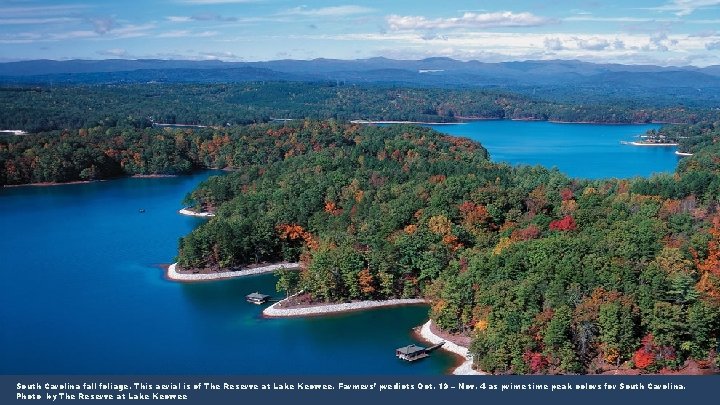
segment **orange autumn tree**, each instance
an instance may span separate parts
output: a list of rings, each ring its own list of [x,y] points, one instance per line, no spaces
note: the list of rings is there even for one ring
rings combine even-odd
[[[312,250],[317,249],[318,245],[319,245],[317,241],[310,232],[305,231],[303,227],[297,224],[282,224],[275,227],[280,239],[285,239],[293,241],[301,240]]]
[[[716,215],[713,219],[709,233],[712,238],[708,243],[708,250],[707,257],[703,260],[698,260],[697,253],[693,253],[696,259],[698,269],[700,273],[700,279],[696,286],[697,290],[704,294],[715,302],[720,303],[720,215]]]
[[[342,209],[338,208],[335,202],[331,201],[327,201],[325,204],[324,209],[325,212],[330,214],[334,216],[340,215],[343,211]]]
[[[369,269],[365,268],[358,273],[358,282],[362,293],[367,296],[371,296],[375,291],[374,278]]]
[[[428,222],[428,227],[431,232],[442,236],[442,242],[452,250],[456,250],[462,247],[462,243],[459,242],[457,236],[452,233],[452,222],[448,218],[443,215],[438,215],[430,218]]]
[[[461,215],[463,226],[472,232],[477,233],[482,228],[487,226],[490,221],[490,216],[485,205],[477,204],[471,201],[464,201],[458,208]]]
[[[704,273],[711,273],[717,276],[720,276],[720,215],[716,215],[712,221],[712,226],[709,231],[709,233],[713,238],[708,242],[708,254],[706,259],[698,263],[697,268]]]

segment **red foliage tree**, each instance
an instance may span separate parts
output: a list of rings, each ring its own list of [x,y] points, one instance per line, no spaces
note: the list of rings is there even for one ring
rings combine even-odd
[[[489,215],[487,210],[485,206],[475,203],[471,201],[465,201],[458,207],[463,219],[463,221],[466,225],[470,225],[477,224],[483,225],[487,223],[489,219]]]
[[[513,231],[511,235],[510,239],[514,241],[524,241],[533,239],[537,239],[540,235],[540,230],[535,224],[531,224],[526,228]]]
[[[559,220],[552,221],[549,226],[549,230],[566,231],[571,231],[577,229],[577,225],[575,221],[572,216],[569,215]]]
[[[636,367],[640,369],[644,369],[648,367],[654,363],[656,357],[657,347],[654,342],[653,334],[648,334],[641,340],[642,347],[636,351],[633,357],[633,361]]]
[[[546,369],[549,363],[546,357],[541,353],[536,352],[532,352],[528,350],[523,354],[523,359],[529,367],[532,373],[535,374],[542,372]]]
[[[562,199],[562,201],[568,201],[574,198],[574,194],[573,191],[569,188],[565,188],[560,191],[560,195]]]

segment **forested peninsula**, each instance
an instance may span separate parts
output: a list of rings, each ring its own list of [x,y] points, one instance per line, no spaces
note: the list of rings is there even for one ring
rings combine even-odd
[[[67,106],[80,105],[68,95],[65,105],[45,104],[55,121],[39,124],[36,116],[23,125],[14,111],[2,114],[5,126],[49,133],[0,137],[0,184],[89,180],[133,174],[186,173],[199,168],[228,168],[230,173],[208,179],[185,199],[188,206],[217,214],[179,241],[178,265],[186,269],[223,269],[261,262],[300,261],[300,272],[283,271],[278,274],[278,288],[292,292],[303,289],[310,300],[332,302],[374,299],[425,298],[431,301],[430,317],[445,331],[471,336],[474,361],[482,370],[493,373],[595,373],[618,368],[648,372],[679,369],[688,359],[706,368],[716,366],[720,319],[720,142],[720,124],[711,110],[659,109],[657,114],[682,111],[684,125],[661,130],[681,136],[694,155],[682,159],[675,174],[625,180],[576,180],[550,169],[492,163],[481,144],[408,124],[380,127],[347,123],[353,114],[266,124],[234,125],[220,109],[187,107],[175,122],[211,125],[207,128],[156,128],[150,120],[173,121],[173,117],[144,112],[104,121],[103,102],[86,103],[81,110],[59,113]],[[496,118],[534,118],[532,110],[499,107],[497,94],[486,100],[498,111]],[[269,113],[248,114],[248,123],[271,118]],[[383,97],[366,109],[389,108]],[[410,94],[445,90],[410,89],[395,94]],[[448,118],[478,110],[454,110]],[[120,86],[102,90],[130,94]],[[206,97],[208,88],[202,85],[197,97]],[[82,87],[63,89],[70,93],[88,90]],[[413,103],[389,104],[400,110]],[[366,112],[361,102],[346,102]],[[335,104],[326,111],[343,111]],[[637,121],[633,111],[626,122]],[[83,117],[73,124],[67,118]],[[374,117],[395,118],[389,114]]]
[[[720,187],[717,145],[708,146],[681,162],[676,174],[631,180],[578,181],[542,167],[514,167],[490,162],[484,149],[473,141],[445,136],[424,128],[408,126],[376,127],[309,121],[266,131],[280,145],[292,138],[297,147],[285,153],[286,158],[267,165],[251,165],[230,175],[210,178],[188,197],[191,204],[215,210],[218,215],[180,241],[180,266],[225,268],[258,261],[301,260],[301,273],[282,272],[278,283],[282,289],[306,291],[314,300],[333,302],[348,300],[426,297],[432,301],[431,317],[446,331],[473,335],[472,353],[479,368],[496,373],[593,373],[619,366],[647,371],[678,368],[688,359],[712,363],[720,329],[720,220],[716,208]]]

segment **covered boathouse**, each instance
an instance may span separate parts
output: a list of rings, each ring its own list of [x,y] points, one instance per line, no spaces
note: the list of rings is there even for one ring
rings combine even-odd
[[[426,348],[413,344],[407,346],[396,349],[396,356],[403,360],[409,361],[413,361],[421,359],[429,356]]]
[[[259,305],[265,303],[269,300],[270,296],[269,295],[261,294],[257,292],[255,292],[246,296],[246,298],[247,302]]]

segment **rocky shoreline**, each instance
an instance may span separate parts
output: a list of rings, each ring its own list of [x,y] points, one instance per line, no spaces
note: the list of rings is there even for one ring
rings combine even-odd
[[[201,217],[214,217],[215,215],[214,213],[206,212],[196,212],[191,210],[187,208],[183,208],[178,211],[179,214],[188,216]]]
[[[334,304],[327,304],[299,307],[283,308],[283,304],[290,298],[282,300],[268,307],[263,310],[263,316],[268,317],[294,317],[317,316],[347,312],[384,307],[408,305],[416,305],[427,304],[427,300],[421,299],[398,299],[384,300],[362,301]]]
[[[419,328],[418,333],[422,339],[427,341],[433,344],[437,344],[441,342],[446,342],[439,348],[458,355],[465,359],[463,363],[452,371],[452,375],[486,375],[486,373],[472,368],[473,361],[469,354],[468,348],[459,345],[442,338],[433,333],[431,329],[432,320],[429,320]]]
[[[210,273],[180,273],[177,269],[177,263],[172,263],[167,270],[166,275],[169,280],[178,281],[205,281],[225,279],[262,274],[276,271],[282,269],[295,269],[299,268],[299,263],[286,263],[274,264],[260,267],[229,271]]]

